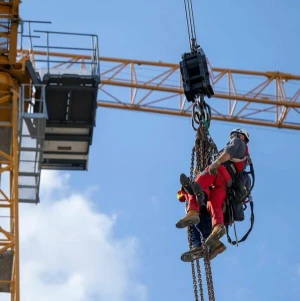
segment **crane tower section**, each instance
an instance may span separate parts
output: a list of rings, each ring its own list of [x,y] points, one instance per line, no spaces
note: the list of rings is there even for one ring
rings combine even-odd
[[[13,0],[11,1],[1,1],[0,4],[0,104],[0,174],[1,178],[0,193],[0,215],[8,218],[0,217],[0,292],[7,293],[11,293],[11,301],[19,301],[20,294],[19,287],[19,235],[18,212],[18,113],[19,83],[29,83],[30,81],[26,68],[25,59],[17,60],[17,42],[19,19],[19,0]],[[7,178],[7,184],[3,185],[3,178]]]
[[[89,55],[90,59],[84,62],[85,68],[82,68],[82,62],[73,62],[72,68],[57,68],[53,70],[53,64],[65,64],[66,60],[54,61],[48,56],[36,61],[32,55],[32,39],[28,45],[29,49],[25,55],[18,56],[17,49],[17,43],[18,33],[21,38],[22,44],[25,36],[32,38],[31,32],[26,36],[22,31],[18,32],[19,25],[24,23],[19,17],[19,1],[11,1],[0,1],[0,154],[0,280],[0,300],[2,294],[9,294],[12,301],[20,301],[19,266],[19,220],[18,213],[19,203],[38,203],[41,173],[41,169],[70,170],[87,170],[89,152],[92,141],[97,105],[98,86],[100,81],[98,55],[98,38],[94,35],[69,33],[61,32],[37,31],[44,36],[46,42],[42,45],[35,45],[49,53],[51,48],[60,48],[51,43],[51,36],[64,36],[63,41],[68,40],[90,46],[85,48],[79,47],[60,46],[66,51],[84,51],[85,55]],[[87,39],[87,42],[78,41],[79,37]]]

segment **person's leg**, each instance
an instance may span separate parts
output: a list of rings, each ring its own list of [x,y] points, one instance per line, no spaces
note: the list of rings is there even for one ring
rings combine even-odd
[[[176,223],[176,227],[179,228],[184,228],[192,224],[197,224],[200,222],[199,213],[199,207],[197,203],[196,199],[194,195],[188,195],[187,206],[187,212],[185,216]]]
[[[185,262],[190,262],[196,259],[204,257],[203,256],[202,244],[200,234],[197,228],[196,229],[196,225],[190,225],[190,227],[188,229],[188,239],[191,244],[191,248],[189,251],[185,252],[181,255],[181,260]],[[200,224],[198,224],[197,227],[200,227]]]
[[[187,203],[188,203],[186,215],[176,223],[176,228],[184,228],[191,224],[199,224],[199,209],[200,211],[199,205],[203,203],[210,195],[210,187],[213,183],[217,175],[211,175],[207,172],[203,172],[197,176],[193,184],[186,175],[182,174],[180,176],[180,182],[183,188],[188,194],[188,198]],[[201,190],[203,185],[203,191]]]
[[[209,256],[210,260],[214,259],[216,256],[222,253],[227,249],[225,245],[220,241],[217,242],[217,243],[210,247],[209,252]]]
[[[185,262],[190,262],[197,259],[202,258],[204,255],[204,251],[202,247],[201,236],[199,230],[200,230],[203,236],[204,240],[209,236],[212,230],[211,219],[210,215],[205,206],[201,206],[200,213],[200,223],[197,225],[191,225],[190,228],[190,233],[188,233],[191,243],[191,250],[183,253],[181,256],[181,260]]]
[[[219,239],[225,234],[223,211],[222,207],[226,197],[226,189],[222,186],[215,186],[211,191],[210,197],[207,202],[207,209],[211,216],[213,229],[212,232],[206,240],[206,243],[208,247],[212,247],[217,244],[219,243]]]
[[[212,222],[210,214],[207,209],[206,206],[201,206],[200,219],[199,227],[204,239],[207,239],[210,234],[211,234],[212,230]]]

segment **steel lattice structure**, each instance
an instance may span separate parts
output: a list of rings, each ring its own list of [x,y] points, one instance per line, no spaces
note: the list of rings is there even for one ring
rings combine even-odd
[[[206,100],[212,109],[212,119],[221,121],[242,123],[288,129],[300,130],[300,75],[295,75],[278,72],[260,72],[234,69],[212,68],[212,78],[215,94],[213,98]],[[100,57],[101,79],[98,96],[98,106],[103,107],[166,114],[181,116],[191,116],[191,103],[186,101],[183,92],[179,64],[122,59],[116,58]],[[49,52],[35,51],[30,53],[38,62],[42,57],[45,62],[48,58],[52,63],[50,67],[67,69],[80,68],[87,68],[85,61],[91,57],[85,55]],[[20,51],[24,55],[28,55],[28,51]]]
[[[18,102],[20,82],[29,82],[29,79],[25,77],[24,61],[16,61],[17,49],[17,40],[19,20],[19,0],[13,0],[0,2],[0,66],[1,70],[0,75],[0,125],[1,129],[0,138],[0,176],[8,174],[8,187],[4,187],[1,180],[0,193],[0,264],[1,269],[0,278],[0,292],[10,292],[12,301],[19,301],[20,297],[19,282],[19,229],[18,206]]]

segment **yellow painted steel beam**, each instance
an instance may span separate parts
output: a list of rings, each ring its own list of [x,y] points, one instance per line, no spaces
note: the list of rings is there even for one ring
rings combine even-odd
[[[18,184],[18,171],[19,169],[18,154],[18,101],[19,95],[18,90],[12,90],[13,109],[12,116],[13,121],[12,140],[13,171],[10,173],[12,186],[11,195],[13,206],[11,221],[11,228],[14,234],[14,247],[12,248],[14,256],[12,276],[12,285],[14,296],[15,301],[20,301],[20,285],[19,258],[20,260],[19,251],[19,211]]]
[[[17,49],[18,26],[20,21],[19,14],[19,8],[20,0],[13,0],[12,3],[12,8],[10,17],[11,23],[10,31],[9,54],[9,62],[10,64],[14,64],[16,63]]]
[[[212,78],[215,94],[211,99],[206,100],[212,109],[212,119],[221,121],[251,124],[287,129],[300,130],[300,75],[296,75],[282,72],[272,71],[263,72],[247,70],[216,68],[212,67]],[[191,116],[191,103],[186,101],[183,90],[179,64],[128,59],[99,57],[101,74],[101,82],[99,86],[98,101],[98,106],[105,107],[181,116]],[[40,51],[33,51],[34,59],[49,59],[51,68],[71,69],[76,68],[88,68],[86,62],[91,59],[89,55],[49,52],[48,57],[46,52]],[[23,51],[23,55],[28,57],[29,52]],[[82,62],[81,66],[75,63]]]
[[[0,208],[8,210],[9,222],[8,228],[4,228],[2,221],[3,221],[0,217],[0,233],[5,237],[1,239],[0,246],[0,254],[4,254],[4,252],[8,250],[13,256],[13,262],[11,268],[11,279],[7,279],[0,281],[0,284],[9,284],[10,288],[11,301],[20,301],[19,278],[19,224],[18,201],[18,84],[13,78],[6,76],[5,77],[8,81],[4,82],[0,80],[0,86],[7,87],[10,97],[8,100],[11,104],[9,115],[12,126],[11,136],[4,139],[10,141],[9,153],[4,152],[3,149],[0,149],[0,156],[6,160],[1,160],[0,174],[5,173],[9,173],[9,179],[8,196],[3,191],[1,186],[0,190],[1,198]],[[0,121],[7,119],[7,111],[3,115],[1,105],[0,107]],[[0,94],[8,91],[0,90]],[[0,72],[0,79],[3,79]],[[10,86],[5,85],[9,82]],[[5,137],[1,136],[1,140]],[[2,132],[1,135],[5,135]]]
[[[131,105],[127,105],[115,103],[102,102],[98,102],[98,106],[101,107],[107,108],[127,110],[143,112],[160,114],[176,116],[181,117],[191,117],[191,112],[185,112],[175,111],[164,109],[154,108],[150,108],[139,106]],[[296,125],[284,125],[286,124],[278,125],[274,124],[276,123],[244,119],[231,117],[231,118],[219,116],[213,116],[212,119],[219,121],[235,123],[247,124],[259,126],[263,126],[277,128],[297,130],[300,130],[300,125],[294,124]]]
[[[281,106],[285,106],[293,108],[300,108],[300,102],[292,102],[284,100],[284,101],[279,100],[277,101],[271,99],[265,98],[260,98],[248,97],[237,95],[231,95],[219,93],[215,93],[214,98],[226,99],[226,100],[230,97],[231,100],[235,100],[256,103],[261,104],[265,104]],[[132,83],[124,82],[116,80],[106,80],[101,80],[101,85],[110,85],[115,86],[132,88],[148,90],[154,91],[167,92],[179,94],[183,94],[183,90],[178,88],[171,88],[164,86],[158,86],[147,84]]]
[[[271,77],[280,77],[286,80],[300,80],[300,75],[296,75],[277,71],[272,71],[264,72],[245,70],[225,68],[220,68],[212,67],[213,72],[228,73],[246,75],[251,75]],[[127,59],[107,57],[99,57],[100,62],[116,63],[127,64],[134,64],[140,66],[144,65],[154,67],[163,67],[175,69],[179,69],[179,64],[169,63],[159,61],[159,62],[131,59]],[[73,54],[69,53],[57,52],[49,52],[49,57],[55,58],[66,58],[70,60],[65,63],[70,63],[72,59],[73,61],[82,59],[87,60],[91,58],[89,55]],[[47,51],[33,51],[30,53],[36,56],[41,56],[45,58],[47,55]],[[26,50],[18,50],[19,55],[29,56],[29,52]]]
[[[0,2],[0,18],[1,24],[0,34],[1,38],[0,55],[0,61],[1,69],[11,69],[11,65],[16,65],[17,48],[18,28],[20,20],[19,15],[19,8],[20,0],[12,0],[9,2]]]
[[[0,151],[0,160],[1,164],[0,173],[9,173],[9,180],[8,196],[2,191],[8,187],[0,187],[1,201],[0,207],[4,210],[8,211],[9,221],[8,225],[4,225],[3,221],[0,217],[0,232],[2,236],[0,251],[1,255],[8,251],[12,256],[11,277],[11,278],[0,281],[0,285],[9,284],[11,301],[20,301],[19,266],[19,224],[18,201],[18,95],[20,83],[25,83],[29,82],[29,77],[25,70],[25,58],[18,62],[16,61],[17,55],[17,49],[18,27],[20,21],[19,14],[19,8],[20,0],[11,0],[8,2],[0,2],[0,20],[2,25],[0,32],[1,41],[0,48],[0,123],[1,129],[6,128],[11,131],[1,131],[1,139],[5,138],[5,141],[9,141],[9,145],[5,145],[1,144]],[[0,269],[0,273],[4,273],[4,271]],[[2,293],[0,293],[0,300],[2,297]],[[7,134],[7,137],[2,136]]]

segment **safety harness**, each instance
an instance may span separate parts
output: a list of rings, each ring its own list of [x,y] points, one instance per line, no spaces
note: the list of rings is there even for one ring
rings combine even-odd
[[[254,222],[254,208],[253,199],[251,193],[255,183],[255,176],[253,164],[249,154],[248,154],[242,159],[233,159],[224,165],[229,173],[233,181],[232,185],[228,188],[226,202],[226,210],[225,217],[227,217],[227,223],[226,227],[227,239],[229,243],[233,245],[237,245],[242,242],[246,240],[253,228]],[[242,238],[238,241],[235,225],[235,221],[244,221],[244,212],[247,208],[247,203],[249,203],[251,211],[250,216],[250,228]],[[235,197],[236,193],[234,190],[235,186],[234,183],[238,178],[241,174],[241,173],[250,178],[249,175],[251,175],[251,184],[249,188],[248,185],[238,188],[244,189],[244,194],[238,199]],[[242,171],[238,174],[233,162],[244,162],[250,167],[250,171]],[[229,225],[234,224],[235,239],[236,238],[233,242],[229,234]]]

